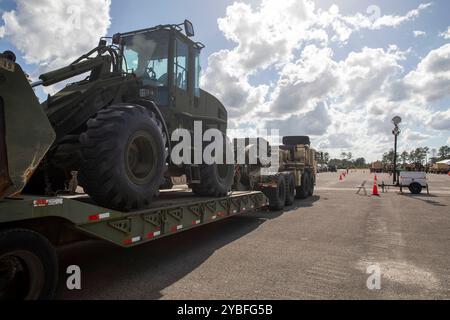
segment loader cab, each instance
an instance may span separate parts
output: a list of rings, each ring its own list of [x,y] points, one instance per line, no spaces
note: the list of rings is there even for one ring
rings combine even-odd
[[[187,20],[184,24],[184,34],[181,25],[169,25],[115,35],[112,41],[120,43],[120,49],[123,57],[122,70],[128,74],[135,74],[142,82],[143,87],[141,91],[144,95],[148,91],[151,100],[155,101],[157,105],[165,111],[175,108],[175,113],[191,113],[199,103],[200,93],[200,53],[204,46],[189,39],[194,35],[193,27]]]

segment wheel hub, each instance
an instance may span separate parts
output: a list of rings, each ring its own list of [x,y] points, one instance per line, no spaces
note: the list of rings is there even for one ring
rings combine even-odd
[[[129,177],[134,183],[142,185],[147,183],[153,176],[155,172],[155,165],[156,167],[154,152],[156,149],[155,143],[151,136],[146,132],[141,131],[136,133],[131,137],[125,154],[126,170]]]

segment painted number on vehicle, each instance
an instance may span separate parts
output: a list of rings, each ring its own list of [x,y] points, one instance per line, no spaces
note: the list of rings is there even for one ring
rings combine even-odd
[[[0,58],[0,68],[4,69],[11,72],[14,72],[15,68],[15,63],[9,60],[4,58]]]

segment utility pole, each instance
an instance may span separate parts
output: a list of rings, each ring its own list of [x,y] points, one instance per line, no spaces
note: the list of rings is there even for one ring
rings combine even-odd
[[[392,132],[395,138],[394,141],[394,152],[393,167],[394,165],[393,171],[394,169],[393,176],[393,182],[394,186],[399,184],[397,172],[397,152],[398,136],[400,135],[401,131],[399,127],[399,123],[400,124],[402,120],[400,117],[397,116],[392,119],[392,121],[395,127],[394,128]]]

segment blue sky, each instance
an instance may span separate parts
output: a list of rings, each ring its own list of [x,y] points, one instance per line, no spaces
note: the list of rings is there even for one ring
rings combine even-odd
[[[196,39],[206,44],[202,60],[205,87],[220,98],[228,108],[235,128],[251,128],[257,123],[279,123],[281,127],[294,126],[288,133],[310,134],[318,145],[336,155],[344,150],[373,159],[390,145],[389,118],[395,111],[395,102],[381,100],[390,85],[402,81],[410,72],[417,71],[418,66],[431,52],[442,48],[450,41],[440,35],[450,27],[450,1],[435,0],[415,17],[392,26],[377,28],[352,26],[352,34],[346,40],[321,42],[316,39],[309,40],[299,39],[288,48],[292,54],[288,59],[280,53],[278,61],[263,61],[253,69],[248,69],[237,55],[247,52],[238,43],[246,43],[250,40],[238,34],[239,22],[231,15],[248,14],[255,19],[267,17],[267,10],[261,9],[261,0],[237,1],[248,6],[233,5],[234,1],[223,0],[159,1],[137,0],[122,1],[112,0],[111,6],[107,8],[111,25],[105,26],[108,34],[168,23],[179,23],[187,18],[193,22],[196,30]],[[299,74],[314,67],[316,62],[302,57],[302,52],[310,52],[311,46],[322,53],[331,52],[333,56],[328,60],[331,70],[348,70],[356,64],[348,58],[354,53],[358,55],[356,63],[364,64],[364,58],[375,57],[385,58],[388,64],[397,59],[388,69],[378,70],[376,63],[371,67],[377,69],[367,74],[379,72],[384,88],[382,92],[372,95],[367,103],[359,101],[357,106],[350,105],[358,99],[349,99],[348,76],[343,80],[330,75],[330,80],[339,82],[339,89],[317,93],[317,88],[303,91],[302,81],[310,85],[315,81],[290,75],[292,89],[282,81],[294,66]],[[450,95],[441,93],[437,99],[424,98],[417,92],[412,89],[411,97],[399,104],[398,113],[408,113],[406,105],[411,104],[411,115],[406,116],[403,145],[404,149],[425,145],[437,147],[448,143],[450,126],[432,121],[446,119],[450,104]],[[394,1],[354,0],[288,0],[299,6],[305,2],[314,4],[314,14],[329,11],[332,6],[338,6],[340,18],[353,17],[358,14],[369,16],[375,12],[367,10],[375,5],[381,16],[402,16],[428,2],[413,0]],[[54,59],[24,59],[31,47],[14,38],[15,29],[6,27],[5,37],[0,38],[0,50],[13,49],[19,57],[19,61],[30,74],[45,69],[44,65],[51,65]],[[282,92],[290,92],[293,99],[297,91],[301,91],[301,104],[287,113],[280,109],[287,101],[280,101]],[[20,9],[17,5],[21,0],[0,0],[1,13],[17,10],[16,18],[20,21]],[[45,30],[51,23],[44,24],[41,31],[32,30],[33,36],[46,44],[52,40],[45,37],[49,31]],[[306,30],[325,30],[330,38],[338,32],[329,25]],[[309,116],[323,117],[309,121],[302,127],[295,127],[296,119],[305,119]],[[368,109],[347,121],[351,124],[340,125],[348,115],[359,112],[362,107]],[[376,103],[383,110],[383,102],[390,106],[383,112],[372,112]],[[94,44],[83,44],[78,40],[75,48],[88,48]],[[218,80],[226,83],[236,81],[236,86],[217,85]],[[344,136],[345,143],[335,143],[336,135]],[[51,0],[34,0],[44,6],[50,5]],[[65,41],[69,42],[71,37],[78,37],[76,33],[68,32]],[[266,35],[259,35],[261,39],[255,40],[258,45],[267,40]],[[220,71],[216,61],[227,61]],[[413,31],[425,32],[424,36],[415,37]],[[415,109],[424,111],[414,119]],[[230,95],[241,97],[241,101],[230,99]],[[228,18],[220,27],[219,18]],[[378,53],[363,48],[382,49]],[[406,78],[416,79],[420,72]],[[100,6],[108,1],[96,0]],[[310,126],[310,122],[318,122],[315,128]],[[439,51],[438,55],[445,60],[446,56]],[[397,46],[395,50],[388,51],[391,45]],[[63,0],[68,3],[78,3],[74,0]],[[90,43],[97,36],[92,33]],[[230,74],[227,65],[236,74]],[[331,75],[332,71],[320,70]],[[0,27],[6,23],[0,19]],[[325,130],[317,129],[322,124]],[[238,87],[247,88],[241,92]],[[227,13],[229,7],[235,9]],[[262,26],[269,22],[261,21]],[[372,122],[371,111],[375,116]],[[372,151],[366,151],[368,145]]]

